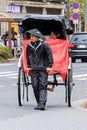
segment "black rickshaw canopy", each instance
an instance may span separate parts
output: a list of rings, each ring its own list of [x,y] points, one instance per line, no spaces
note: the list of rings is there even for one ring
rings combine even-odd
[[[58,34],[62,34],[60,35],[61,37],[59,38],[66,39],[66,34],[68,34],[68,35],[73,33],[73,27],[72,29],[71,25],[68,24],[69,22],[68,23],[64,16],[60,15],[46,15],[34,14],[30,14],[28,15],[27,15],[23,18],[19,24],[22,28],[22,32],[24,33],[28,30],[35,28],[36,28],[44,35],[49,35],[51,31],[53,31],[57,33]]]

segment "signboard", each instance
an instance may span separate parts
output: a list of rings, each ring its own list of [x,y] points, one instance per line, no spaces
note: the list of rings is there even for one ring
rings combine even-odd
[[[73,4],[72,2],[72,7],[73,9],[77,9],[80,8],[80,4],[78,2],[74,2]]]
[[[9,12],[20,13],[20,6],[12,5],[8,5],[7,8],[8,13]]]
[[[73,13],[72,17],[74,21],[75,20],[78,20],[79,18],[79,14],[77,13]]]
[[[73,20],[73,24],[78,24],[78,20]]]

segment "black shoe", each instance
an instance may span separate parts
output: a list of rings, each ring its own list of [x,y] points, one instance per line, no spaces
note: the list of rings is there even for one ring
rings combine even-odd
[[[45,107],[41,107],[40,110],[44,111],[45,109]]]
[[[33,109],[35,110],[39,110],[39,106],[38,106]]]
[[[45,109],[45,104],[43,103],[41,104],[40,105],[40,110],[44,111]]]
[[[39,106],[38,106],[33,109],[36,110],[40,110],[44,111],[45,110],[45,106],[43,105]]]

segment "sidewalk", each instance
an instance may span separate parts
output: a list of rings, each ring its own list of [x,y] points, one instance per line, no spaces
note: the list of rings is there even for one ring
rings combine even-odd
[[[46,111],[34,111],[36,110],[31,111],[31,113],[27,115],[24,115],[19,117],[13,118],[6,120],[0,121],[0,130],[87,130],[87,115],[86,113],[87,109],[84,109],[83,106],[84,102],[85,104],[85,100],[87,103],[87,99],[80,99],[82,100],[75,101],[72,103],[72,107],[62,106],[54,106],[56,107],[47,106]]]
[[[14,118],[8,119],[9,120],[0,121],[0,130],[87,130],[87,117],[85,112],[74,109],[73,110],[73,106],[70,108],[66,106],[65,107],[63,106],[57,106],[52,108],[50,105],[46,110],[47,111],[35,111],[35,110],[30,113],[30,114]]]

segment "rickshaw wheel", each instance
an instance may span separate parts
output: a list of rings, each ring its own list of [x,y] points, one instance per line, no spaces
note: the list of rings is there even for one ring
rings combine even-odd
[[[20,68],[19,68],[18,81],[18,100],[19,106],[22,106],[27,100],[28,102],[28,85],[26,83],[26,75],[24,74],[23,67],[22,67]]]
[[[68,85],[67,94],[68,102],[68,106],[71,107],[71,92],[73,83],[72,82],[72,70],[70,68],[68,71]]]

